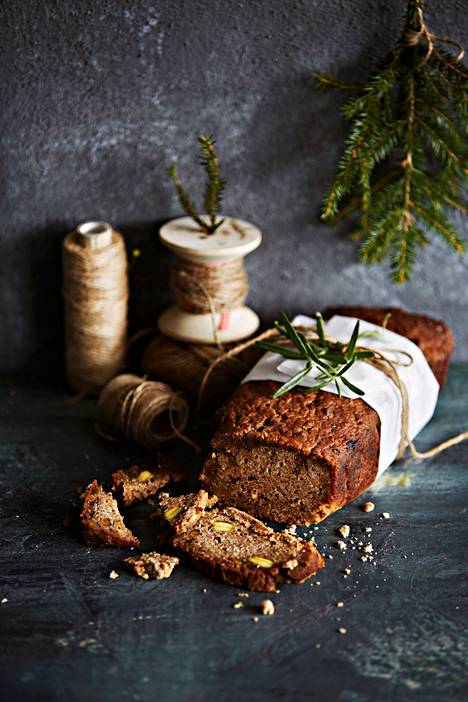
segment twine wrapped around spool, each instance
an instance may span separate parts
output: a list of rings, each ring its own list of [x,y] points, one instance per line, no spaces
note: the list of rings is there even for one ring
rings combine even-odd
[[[103,389],[98,400],[96,426],[98,433],[105,438],[116,441],[126,439],[148,449],[154,449],[176,438],[180,438],[191,443],[182,433],[187,423],[189,412],[188,404],[181,394],[164,383],[148,381],[133,374],[122,374],[111,380]]]
[[[194,262],[179,258],[173,266],[171,273],[171,288],[180,307],[190,313],[195,314],[203,314],[221,312],[239,307],[245,303],[249,290],[248,281],[243,258],[230,261],[215,263]]]
[[[63,294],[65,306],[66,365],[68,382],[76,392],[96,392],[123,368],[126,348],[128,292],[127,261],[123,236],[105,222],[88,222],[78,226],[75,230],[66,236],[63,243]]]
[[[148,377],[157,379],[183,392],[194,409],[200,400],[199,412],[204,415],[212,413],[227,399],[250,369],[263,353],[259,348],[251,347],[238,356],[227,358],[214,369],[209,378],[203,397],[199,398],[200,386],[207,371],[214,361],[223,355],[225,351],[214,346],[191,344],[176,341],[161,335],[151,339],[143,354],[141,365],[144,372]]]
[[[222,222],[214,234],[208,234],[189,217],[176,218],[166,223],[160,230],[160,241],[177,256],[171,274],[171,286],[176,302],[162,313],[158,320],[158,327],[161,333],[178,341],[193,344],[222,344],[235,342],[248,337],[258,329],[260,321],[257,314],[245,304],[248,293],[248,281],[243,258],[260,246],[262,238],[260,230],[251,223],[239,219],[221,216]],[[208,216],[200,215],[202,220]]]

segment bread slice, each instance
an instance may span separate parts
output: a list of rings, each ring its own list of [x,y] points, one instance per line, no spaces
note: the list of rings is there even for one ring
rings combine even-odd
[[[182,480],[187,477],[172,459],[162,454],[158,454],[154,467],[144,466],[133,466],[125,470],[121,469],[113,473],[111,481],[112,491],[122,497],[123,505],[128,506],[137,501],[144,500],[155,494],[168,483]]]
[[[154,552],[144,553],[137,556],[132,556],[127,558],[122,561],[127,568],[138,576],[146,580],[151,579],[164,579],[170,577],[175,566],[179,564],[179,558],[159,553],[155,551]]]
[[[219,578],[233,585],[255,591],[274,592],[277,584],[287,582],[302,583],[324,566],[324,560],[313,544],[284,532],[276,532],[248,514],[232,507],[214,507],[216,498],[210,498],[204,490],[195,494],[172,497],[163,494],[160,501],[164,516],[172,528],[172,545],[190,565],[214,577]]]
[[[86,543],[92,545],[105,545],[126,548],[139,547],[139,541],[125,525],[122,516],[119,511],[117,503],[110,492],[105,492],[95,479],[87,488],[84,495],[84,502],[80,517],[82,526],[83,537]]]

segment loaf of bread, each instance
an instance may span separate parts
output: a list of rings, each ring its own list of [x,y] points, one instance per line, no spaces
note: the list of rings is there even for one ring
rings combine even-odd
[[[420,348],[429,364],[436,378],[441,385],[446,382],[450,358],[454,348],[454,340],[450,329],[444,322],[421,314],[413,314],[398,308],[372,308],[353,306],[326,307],[323,317],[327,319],[335,315],[355,317],[381,326],[386,319],[386,327],[390,330],[408,338]]]
[[[224,504],[234,506],[261,518],[292,524],[317,523],[361,494],[375,479],[378,468],[380,441],[380,420],[376,411],[360,399],[340,398],[334,394],[321,391],[306,394],[295,388],[277,399],[271,396],[280,385],[272,380],[243,383],[220,413],[220,425],[212,441],[212,450],[205,463],[201,477],[203,486],[218,497]],[[451,333],[444,324],[420,315],[411,315],[400,310],[388,310],[392,312],[387,326],[400,334],[409,337],[419,345],[441,383],[445,380],[453,342]],[[382,323],[387,311],[339,308],[328,311],[328,316],[339,313]]]

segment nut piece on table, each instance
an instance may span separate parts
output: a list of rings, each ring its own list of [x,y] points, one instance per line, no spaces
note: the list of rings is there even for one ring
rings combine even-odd
[[[261,610],[263,615],[268,616],[273,615],[275,612],[275,606],[273,602],[269,599],[266,599],[261,602]]]

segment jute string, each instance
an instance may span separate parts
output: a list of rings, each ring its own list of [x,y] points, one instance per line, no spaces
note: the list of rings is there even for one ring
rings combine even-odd
[[[238,307],[244,304],[248,293],[248,281],[242,258],[218,263],[195,262],[179,258],[171,270],[171,287],[178,303],[181,308],[193,314],[203,314],[215,312],[220,312]]]
[[[417,10],[419,27],[416,30],[409,27],[405,28],[403,39],[408,46],[417,46],[423,38],[427,44],[426,52],[420,64],[424,65],[429,59],[435,49],[434,42],[438,42],[448,44],[457,48],[458,52],[455,58],[456,61],[462,61],[465,52],[462,45],[458,42],[448,37],[440,36],[430,32],[424,21],[423,9],[420,6]]]
[[[207,370],[215,360],[223,356],[223,361],[216,366],[206,383],[203,403],[199,407],[198,415],[207,415],[221,405],[234,390],[242,379],[263,353],[258,347],[251,347],[245,352],[227,358],[223,350],[214,346],[184,343],[159,335],[150,341],[143,354],[141,364],[144,373],[150,378],[159,380],[184,393],[193,407],[197,405],[200,387]]]
[[[219,339],[216,317],[216,313],[223,313],[243,305],[248,295],[248,281],[242,258],[216,263],[195,262],[190,260],[178,258],[171,271],[171,288],[180,307],[191,314],[210,314],[215,345],[222,349]]]
[[[463,432],[447,440],[424,452],[418,451],[409,436],[409,402],[407,390],[397,371],[398,366],[405,365],[403,361],[394,361],[387,358],[384,354],[372,349],[359,346],[358,351],[370,351],[375,355],[371,358],[361,360],[377,368],[391,379],[396,386],[400,393],[402,402],[401,433],[397,456],[397,461],[403,457],[406,447],[409,447],[412,457],[416,460],[422,460],[439,454],[451,447],[468,439],[468,431]],[[200,407],[210,375],[218,365],[224,362],[226,358],[232,358],[253,346],[258,342],[276,337],[282,342],[282,338],[276,329],[272,328],[251,339],[236,346],[214,360],[207,370],[200,386],[197,407]],[[318,338],[311,328],[296,327],[300,330],[306,332],[307,337],[314,340]],[[333,339],[327,338],[333,343]],[[408,354],[403,354],[409,358]]]
[[[126,347],[128,289],[126,252],[122,235],[104,223],[89,223],[80,227],[66,236],[63,243],[63,293],[65,309],[65,334],[67,378],[71,388],[80,393],[96,392],[124,366]]]
[[[122,374],[111,380],[102,391],[98,400],[96,426],[97,433],[107,439],[117,441],[125,439],[149,449],[154,449],[176,438],[182,439],[198,450],[198,446],[183,434],[189,415],[189,407],[183,396],[164,383],[150,381],[132,374]]]

